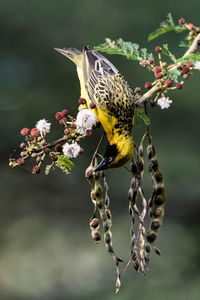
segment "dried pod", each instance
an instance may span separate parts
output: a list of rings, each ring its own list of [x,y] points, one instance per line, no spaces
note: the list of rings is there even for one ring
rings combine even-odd
[[[160,248],[158,248],[154,246],[153,248],[155,252],[157,255],[161,255],[161,253],[159,249]]]
[[[157,207],[158,206],[162,205],[165,201],[165,197],[161,195],[156,197],[155,196],[154,203]]]
[[[157,230],[159,229],[161,225],[159,221],[160,220],[153,220],[153,222],[151,224],[151,229],[156,231]]]
[[[93,218],[90,222],[89,224],[92,229],[98,229],[100,226],[99,219],[97,218]]]
[[[161,172],[158,170],[154,173],[154,176],[157,183],[161,183],[163,179],[162,176]]]
[[[145,248],[146,252],[149,253],[151,252],[151,247],[148,245],[146,245]]]
[[[147,241],[150,243],[152,243],[156,240],[157,236],[155,232],[152,231],[148,233],[146,239],[147,237]]]
[[[149,159],[150,159],[155,156],[155,150],[154,146],[150,144],[149,146],[148,144],[147,150],[147,154]]]
[[[92,231],[91,235],[92,235],[93,240],[97,243],[99,243],[101,239],[101,235],[99,231]]]
[[[85,178],[89,180],[91,180],[93,178],[93,174],[94,170],[93,166],[90,165],[86,170],[85,173]]]
[[[159,207],[156,207],[153,213],[155,217],[159,217],[162,216],[163,212],[163,209]]]
[[[106,244],[109,244],[112,240],[112,233],[110,232],[106,232],[104,235],[104,240]]]

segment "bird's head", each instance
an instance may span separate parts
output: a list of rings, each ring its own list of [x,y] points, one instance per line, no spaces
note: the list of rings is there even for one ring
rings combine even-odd
[[[95,170],[95,171],[99,171],[104,170],[110,168],[115,168],[120,167],[130,160],[133,154],[133,142],[131,137],[129,140],[128,139],[124,145],[122,142],[120,142],[110,145],[110,143],[107,147],[104,155],[103,158]]]

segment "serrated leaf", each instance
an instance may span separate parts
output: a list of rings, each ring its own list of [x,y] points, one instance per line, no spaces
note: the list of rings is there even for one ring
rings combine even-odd
[[[56,167],[60,168],[65,174],[69,174],[71,169],[74,167],[74,163],[71,161],[70,160],[67,156],[63,155],[58,155],[58,159],[55,162]]]
[[[105,43],[95,47],[93,48],[97,51],[104,52],[108,54],[116,54],[126,56],[128,59],[133,60],[140,61],[145,60],[148,58],[153,58],[153,57],[152,53],[148,53],[146,48],[142,48],[141,50],[138,44],[124,41],[121,38],[117,40],[112,40],[108,38],[105,38],[106,42]]]
[[[159,28],[153,32],[149,34],[148,39],[150,41],[156,38],[161,35],[173,30],[177,32],[178,33],[182,32],[182,31],[186,30],[185,26],[177,25],[175,25],[172,17],[171,13],[168,13],[166,17],[166,21],[162,22]]]
[[[188,60],[189,61],[193,63],[197,63],[195,62],[200,61],[200,52],[196,52],[198,53],[193,53],[183,58],[177,59],[176,62],[177,63],[185,64]]]
[[[176,69],[174,70],[169,70],[168,73],[169,78],[171,79],[175,82],[179,82],[180,80],[179,79],[179,75],[180,77],[182,73],[180,73],[182,72]]]
[[[188,41],[182,41],[179,43],[179,47],[181,47],[188,48],[189,44],[188,46]]]
[[[162,53],[167,56],[170,57],[173,62],[176,62],[176,57],[172,54],[168,48],[168,44],[163,44]]]
[[[161,35],[173,30],[176,30],[174,29],[178,26],[174,25],[170,25],[170,26],[161,27],[154,31],[148,35],[148,41],[150,41],[156,38]]]
[[[170,25],[174,25],[174,20],[173,22],[172,14],[170,13],[168,13],[166,17],[166,22]]]
[[[48,175],[52,167],[52,163],[51,165],[47,165],[45,169],[45,173],[44,171],[45,175]]]
[[[152,123],[151,122],[149,118],[145,113],[143,108],[137,108],[135,112],[135,114],[134,121],[135,125],[141,125],[141,119],[145,124],[147,126],[148,126]]]

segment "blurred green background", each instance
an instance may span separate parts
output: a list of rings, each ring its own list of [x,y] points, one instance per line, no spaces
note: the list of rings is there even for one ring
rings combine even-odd
[[[43,117],[52,122],[53,127],[52,138],[61,135],[61,129],[54,117],[56,112],[66,107],[72,114],[76,114],[79,95],[79,84],[74,65],[62,56],[54,51],[53,47],[74,47],[81,48],[87,44],[94,46],[103,42],[105,37],[116,38],[133,41],[153,51],[156,45],[168,42],[170,47],[178,57],[184,49],[178,47],[178,39],[176,33],[170,33],[154,42],[147,42],[147,35],[157,28],[168,12],[171,12],[175,20],[184,17],[190,22],[200,26],[199,12],[200,8],[200,0],[182,1],[161,1],[101,0],[97,1],[85,0],[15,0],[0,0],[0,119],[1,169],[0,189],[1,193],[0,208],[0,299],[31,299],[44,300],[77,299],[114,299],[195,300],[200,298],[200,262],[199,251],[200,243],[199,230],[200,196],[199,147],[200,75],[197,71],[190,81],[185,82],[183,90],[173,92],[169,95],[173,102],[170,109],[165,111],[155,108],[150,111],[152,122],[151,128],[161,168],[165,178],[167,192],[166,215],[157,243],[162,253],[161,257],[153,256],[147,276],[138,275],[131,266],[122,277],[122,289],[116,297],[114,292],[115,278],[115,267],[103,244],[95,245],[91,239],[88,224],[93,208],[89,197],[90,189],[84,177],[84,171],[90,162],[90,158],[100,135],[100,130],[83,142],[84,154],[75,161],[76,167],[68,177],[58,171],[48,176],[43,175],[33,176],[28,168],[13,170],[8,167],[8,157],[21,142],[20,130],[24,127],[33,127],[36,121]],[[129,250],[129,223],[127,192],[131,175],[123,168],[107,171],[110,188],[114,246],[118,255],[127,261]],[[131,87],[144,86],[144,82],[152,79],[151,75],[138,65],[118,56],[107,56],[127,79]]]

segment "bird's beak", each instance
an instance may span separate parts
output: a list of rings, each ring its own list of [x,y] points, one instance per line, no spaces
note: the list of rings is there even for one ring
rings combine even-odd
[[[107,159],[105,158],[103,158],[97,167],[94,171],[94,172],[99,171],[100,171],[104,170],[108,168],[107,161]]]

